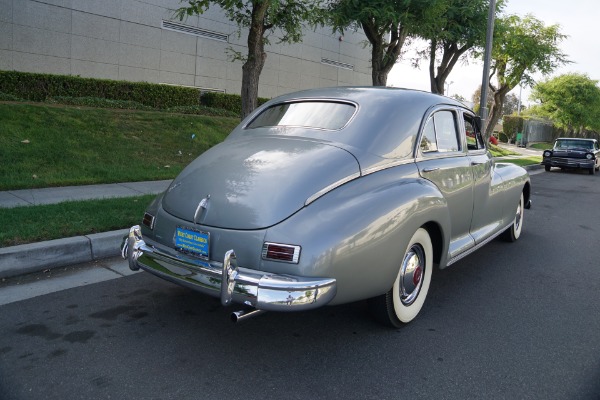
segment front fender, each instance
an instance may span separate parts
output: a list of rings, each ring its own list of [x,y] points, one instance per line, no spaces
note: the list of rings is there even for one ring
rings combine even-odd
[[[299,263],[288,267],[289,272],[303,276],[328,277],[337,279],[338,294],[331,304],[345,303],[381,295],[391,288],[396,277],[406,248],[411,237],[418,228],[427,224],[437,230],[435,237],[442,242],[436,245],[441,254],[447,254],[450,219],[445,199],[432,183],[419,177],[415,164],[407,164],[361,177],[342,186],[323,196],[285,221],[267,230],[265,241],[298,245],[302,247]],[[264,270],[274,270],[273,262],[262,260]]]

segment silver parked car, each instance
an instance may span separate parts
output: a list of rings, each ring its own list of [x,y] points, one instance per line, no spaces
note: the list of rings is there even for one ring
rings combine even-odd
[[[514,242],[522,233],[524,209],[530,207],[530,178],[523,168],[510,164],[496,163],[486,148],[476,115],[457,101],[428,93],[401,89],[368,87],[316,89],[285,95],[267,102],[243,121],[222,143],[210,149],[191,163],[147,209],[141,225],[132,227],[122,249],[132,270],[143,269],[163,279],[219,298],[224,306],[236,302],[242,310],[231,315],[235,320],[263,311],[297,311],[367,299],[374,316],[382,322],[397,327],[414,320],[424,304],[434,267],[447,267],[500,235]]]

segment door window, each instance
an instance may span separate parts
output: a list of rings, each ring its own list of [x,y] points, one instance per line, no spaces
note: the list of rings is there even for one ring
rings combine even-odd
[[[465,120],[464,121],[466,133],[467,148],[469,151],[480,150],[485,149],[485,143],[482,136],[481,132],[477,129],[475,124],[472,118],[468,115],[464,115]]]
[[[437,152],[455,152],[460,150],[455,117],[453,112],[449,111],[439,111],[429,118],[424,129],[420,145],[422,153]]]

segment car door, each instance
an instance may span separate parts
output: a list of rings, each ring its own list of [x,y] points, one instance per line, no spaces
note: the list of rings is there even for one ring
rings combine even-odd
[[[451,223],[449,259],[474,246],[474,241],[470,234],[471,221],[473,209],[473,176],[470,158],[467,155],[460,134],[461,125],[458,111],[453,108],[441,108],[435,110],[428,116],[423,129],[417,153],[417,164],[421,176],[435,184],[444,196],[448,205]]]
[[[462,122],[461,133],[465,141],[473,179],[473,212],[471,221],[470,232],[476,244],[479,244],[501,228],[503,210],[502,197],[500,192],[502,180],[499,175],[494,173],[494,162],[493,158],[487,149],[486,144],[475,120],[475,116],[469,113],[462,113]]]

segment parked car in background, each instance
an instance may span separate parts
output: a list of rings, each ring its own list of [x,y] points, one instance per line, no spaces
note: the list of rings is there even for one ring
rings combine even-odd
[[[600,149],[597,139],[569,138],[558,138],[555,142],[553,148],[544,151],[542,163],[545,167],[545,171],[550,171],[552,167],[558,167],[562,169],[586,169],[592,175],[600,169]]]
[[[517,165],[496,162],[486,148],[478,117],[458,101],[430,93],[400,89],[367,87],[316,89],[285,95],[269,101],[252,113],[221,143],[195,159],[147,209],[140,226],[132,226],[121,250],[132,270],[143,269],[163,279],[220,298],[222,305],[237,304],[242,310],[231,315],[234,321],[264,311],[298,311],[368,299],[375,319],[397,328],[414,319],[422,308],[429,289],[433,268],[446,268],[500,235],[515,242],[522,234],[524,211],[530,204],[531,184],[527,172]]]

